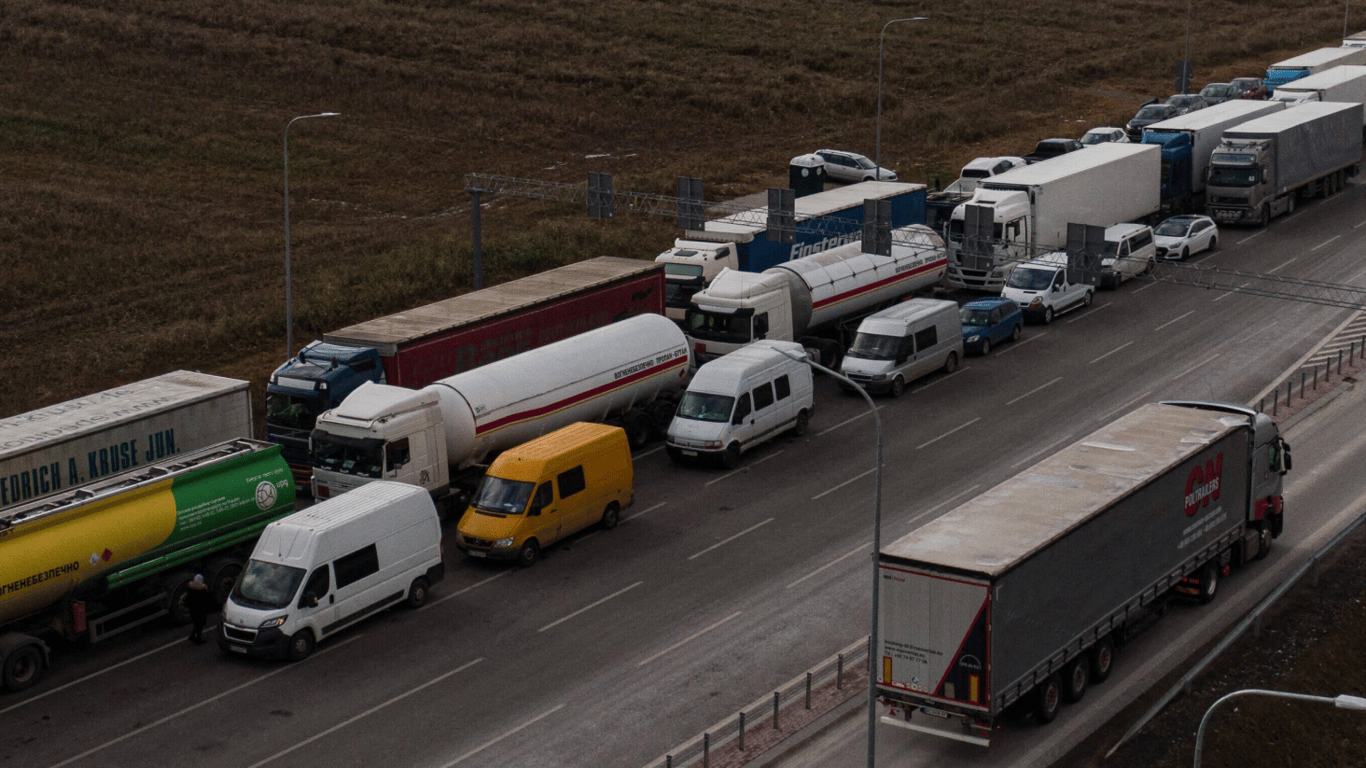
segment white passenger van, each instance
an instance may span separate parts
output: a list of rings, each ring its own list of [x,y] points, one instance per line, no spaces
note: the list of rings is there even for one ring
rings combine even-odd
[[[224,606],[217,638],[223,653],[303,659],[312,653],[318,641],[402,601],[415,608],[425,603],[429,588],[444,577],[439,519],[429,493],[419,486],[378,480],[271,523],[263,531],[247,565]]]
[[[666,450],[676,463],[698,458],[716,458],[727,468],[737,467],[742,453],[787,430],[799,436],[805,433],[814,405],[812,372],[805,363],[790,357],[788,353],[804,358],[808,355],[800,343],[761,339],[701,366],[690,382],[667,432]]]
[[[958,305],[950,300],[915,298],[864,318],[858,329],[853,343],[841,363],[841,373],[871,393],[887,393],[894,397],[900,396],[908,383],[940,368],[949,373],[955,371],[963,353],[962,328]]]

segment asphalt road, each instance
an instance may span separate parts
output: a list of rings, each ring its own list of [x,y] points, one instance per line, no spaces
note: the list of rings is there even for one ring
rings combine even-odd
[[[153,629],[60,655],[59,665],[35,690],[0,697],[0,765],[331,766],[554,766],[644,765],[867,632],[874,440],[866,405],[822,378],[817,387],[818,411],[806,438],[782,438],[748,456],[738,471],[673,467],[659,449],[638,453],[636,506],[614,532],[590,532],[546,551],[544,561],[525,571],[453,557],[447,577],[424,610],[390,612],[324,644],[313,658],[295,665],[221,658],[214,646],[191,647],[180,629]],[[1029,326],[1023,340],[970,360],[956,374],[931,376],[899,400],[879,400],[885,435],[884,540],[889,541],[1140,403],[1169,397],[1249,401],[1347,316],[1348,310],[1135,281],[1048,326]],[[1366,206],[1360,186],[1305,207],[1265,231],[1227,229],[1209,263],[1327,281],[1363,283]],[[1050,741],[1069,728],[1088,733],[1104,720],[1084,706],[1067,709],[1050,730],[1023,729],[1008,736],[1005,755],[1048,754]],[[1313,457],[1296,445],[1292,503],[1319,483]],[[936,762],[981,761],[979,752],[948,744],[930,752]],[[1121,670],[1141,670],[1154,649],[1138,647],[1121,659]],[[1306,534],[1317,523],[1306,513],[1287,536]]]

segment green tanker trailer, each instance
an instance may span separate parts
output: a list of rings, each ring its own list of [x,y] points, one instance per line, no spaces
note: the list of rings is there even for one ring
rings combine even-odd
[[[178,622],[188,621],[184,598],[188,582],[199,572],[206,576],[217,600],[225,598],[262,529],[272,521],[294,511],[294,482],[277,445],[239,438],[11,508],[0,514],[0,684],[13,691],[34,685],[50,661],[51,640],[94,642],[166,615]]]

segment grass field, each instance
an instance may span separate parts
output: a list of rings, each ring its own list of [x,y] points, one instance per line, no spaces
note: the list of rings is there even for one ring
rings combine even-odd
[[[785,183],[787,159],[825,145],[874,153],[879,30],[891,18],[928,14],[930,21],[892,26],[885,37],[883,160],[910,181],[949,180],[974,155],[1022,153],[1046,135],[1076,136],[1096,124],[1122,124],[1142,99],[1170,94],[1184,42],[1186,1],[983,0],[940,6],[849,0],[798,3],[787,0],[555,0],[244,2],[240,0],[6,0],[0,11],[0,295],[0,413],[12,414],[181,367],[252,379],[259,408],[263,380],[285,355],[282,130],[293,116],[332,110],[342,117],[297,122],[289,135],[296,345],[336,327],[469,290],[470,222],[462,175],[474,171],[582,184],[589,170],[614,173],[616,188],[672,195],[677,175],[702,176],[709,201]],[[488,281],[493,282],[601,253],[650,259],[675,238],[672,218],[626,215],[602,223],[564,205],[494,198],[483,216]],[[1329,2],[1202,2],[1190,27],[1198,83],[1260,73],[1272,61],[1340,41],[1344,6]]]

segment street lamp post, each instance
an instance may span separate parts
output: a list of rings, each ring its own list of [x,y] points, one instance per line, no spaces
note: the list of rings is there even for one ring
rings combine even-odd
[[[880,34],[879,43],[878,89],[877,98],[877,118],[875,152],[875,162],[877,166],[875,174],[879,182],[882,168],[880,153],[880,147],[882,108],[883,54],[883,45],[887,28],[893,24],[904,22],[927,20],[929,17],[911,17],[891,20],[884,25]]]
[[[877,697],[875,684],[877,668],[876,658],[879,635],[879,581],[878,554],[880,550],[883,450],[883,432],[878,408],[864,388],[842,374],[815,362],[806,356],[783,350],[787,356],[835,378],[851,387],[862,396],[867,403],[874,418],[876,438],[875,490],[872,565],[872,591],[871,622],[868,655],[868,703],[867,768],[875,768],[875,739],[877,720]]]
[[[1225,702],[1236,697],[1254,695],[1282,698],[1293,700],[1332,704],[1339,708],[1357,711],[1366,711],[1366,698],[1347,695],[1340,695],[1336,697],[1330,697],[1256,689],[1245,689],[1228,694],[1219,699],[1210,706],[1203,717],[1197,731],[1194,755],[1194,768],[1200,768],[1204,736],[1207,724],[1216,708]]]
[[[297,116],[288,122],[284,131],[284,190],[286,270],[286,304],[287,326],[286,341],[287,345],[286,354],[286,360],[293,355],[292,328],[292,286],[291,263],[290,212],[288,146],[289,128],[296,122],[303,119],[332,117],[341,115],[335,112],[325,112],[316,114]]]

